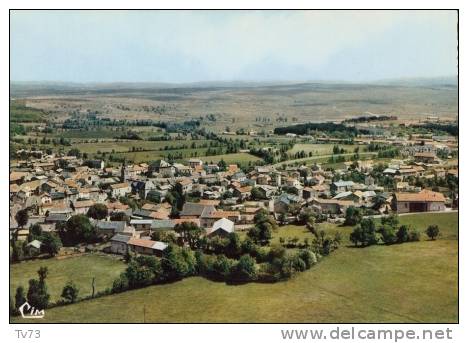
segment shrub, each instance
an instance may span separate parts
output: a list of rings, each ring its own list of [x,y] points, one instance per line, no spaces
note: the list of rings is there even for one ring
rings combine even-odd
[[[419,231],[415,229],[411,229],[409,232],[409,241],[411,242],[420,241],[420,233]]]
[[[231,276],[233,280],[241,282],[251,281],[256,279],[257,273],[256,268],[255,261],[250,255],[244,254],[246,255],[241,256],[239,260],[236,265],[234,265],[231,272]]]
[[[397,235],[393,227],[392,227],[388,225],[383,225],[379,230],[380,235],[381,233],[381,238],[384,243],[387,244],[394,244],[397,240]]]
[[[375,224],[372,219],[363,219],[360,225],[356,227],[350,235],[350,239],[356,246],[359,242],[361,246],[367,246],[376,244],[378,241],[376,233]]]
[[[307,249],[303,249],[298,252],[298,256],[304,261],[306,268],[306,269],[310,269],[313,265],[317,263],[317,259],[315,254],[311,251]]]
[[[68,302],[73,303],[77,300],[79,292],[79,291],[78,287],[72,282],[74,281],[69,281],[63,289],[62,292],[61,297],[68,301]]]
[[[121,275],[113,282],[112,291],[113,293],[117,293],[122,292],[128,289],[129,287],[129,282],[127,277],[125,273],[121,273]]]
[[[434,240],[439,236],[440,232],[438,225],[430,225],[426,230],[426,235],[432,240]]]
[[[400,243],[408,242],[409,240],[409,227],[405,225],[402,225],[398,230],[396,235],[397,237],[397,242]]]

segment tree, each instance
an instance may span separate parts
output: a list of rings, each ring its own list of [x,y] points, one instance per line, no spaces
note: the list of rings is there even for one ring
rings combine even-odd
[[[184,257],[181,252],[181,248],[171,244],[164,250],[161,262],[162,268],[164,275],[165,280],[168,281],[177,280],[181,279],[185,276],[189,275],[190,270],[189,265]]]
[[[153,190],[147,193],[146,200],[155,203],[160,203],[161,201],[161,193],[157,191],[153,191]]]
[[[90,222],[88,217],[84,215],[74,215],[67,221],[65,225],[59,228],[59,232],[62,242],[68,245],[74,245],[78,243],[87,242],[87,243],[96,241],[97,237],[96,229]]]
[[[128,224],[130,221],[130,219],[128,215],[124,212],[112,212],[110,215],[110,220],[113,221],[126,221]]]
[[[212,275],[218,279],[220,279],[225,280],[229,278],[233,264],[232,260],[228,259],[225,255],[221,254],[217,255],[212,265],[212,271],[214,275]]]
[[[382,241],[386,244],[393,244],[398,240],[397,235],[394,228],[388,225],[384,225],[379,229],[379,233],[381,234]]]
[[[350,235],[350,239],[356,246],[359,242],[363,246],[367,246],[372,245],[377,243],[377,239],[375,225],[374,221],[370,218],[366,218],[361,221],[360,225],[357,226]]]
[[[263,199],[263,194],[259,188],[257,187],[253,187],[251,190],[251,199],[254,200],[259,200]]]
[[[48,232],[44,232],[41,237],[41,243],[42,241],[41,250],[44,252],[50,255],[51,257],[57,255],[60,250],[61,246],[62,248],[62,243],[60,239],[56,234]]]
[[[409,227],[405,225],[401,225],[403,226],[400,226],[396,234],[398,244],[399,243],[409,242],[409,237],[410,231]]]
[[[359,224],[362,219],[362,215],[361,211],[357,208],[353,206],[351,206],[346,209],[345,220],[344,224],[346,225],[353,226]]]
[[[23,210],[19,210],[15,215],[15,218],[19,227],[23,228],[27,223],[29,218],[28,210],[26,209],[21,209]]]
[[[226,162],[222,159],[218,162],[218,167],[219,167],[221,171],[225,171],[227,167],[227,166]]]
[[[36,223],[35,224],[31,226],[30,231],[31,241],[40,237],[41,235],[42,237],[42,229],[40,225],[41,224]]]
[[[78,158],[82,157],[81,156],[81,153],[79,149],[77,148],[73,148],[69,150],[67,154],[69,156],[74,156]]]
[[[244,282],[248,281],[255,280],[257,276],[255,261],[250,255],[244,254],[246,255],[241,256],[237,264],[232,268],[231,275],[233,279],[240,282]]]
[[[78,287],[72,282],[74,281],[69,281],[65,286],[62,291],[61,297],[70,302],[70,303],[74,303],[78,297],[79,291]]]
[[[438,225],[431,225],[425,230],[426,234],[431,240],[435,240],[440,234],[440,231]]]
[[[202,232],[201,228],[196,224],[192,222],[184,222],[179,224],[178,224],[174,227],[174,231],[180,235],[183,241],[187,243],[192,249],[197,248],[199,244],[199,240]]]
[[[230,234],[229,232],[227,239],[228,239],[228,243],[225,249],[225,251],[226,255],[232,258],[235,258],[239,256],[242,252],[242,248],[240,239],[239,235],[235,232],[231,232]]]
[[[45,282],[46,276],[47,278],[48,271],[47,267],[41,267],[38,271],[39,279],[29,279],[29,287],[27,295],[27,299],[29,304],[37,309],[46,309],[49,303],[50,296],[47,291],[47,287]]]
[[[382,240],[385,244],[394,244],[397,240],[397,236],[394,228],[388,225],[383,225],[379,230]]]
[[[277,224],[273,217],[270,216],[267,211],[262,209],[263,210],[258,211],[254,218],[255,226],[248,231],[247,236],[252,239],[255,243],[266,244],[268,243],[272,236],[272,230],[275,230],[277,228]]]
[[[24,290],[25,289],[21,286],[20,286],[16,289],[15,300],[15,308],[17,309],[21,306],[26,302],[26,298]]]
[[[397,229],[399,222],[398,216],[394,214],[391,215],[382,217],[381,220],[382,225],[388,225],[393,228],[396,229]]]
[[[106,205],[102,204],[94,204],[88,209],[87,216],[89,217],[97,220],[101,220],[106,218],[108,214],[108,210]]]
[[[272,226],[268,221],[264,221],[255,225],[255,226],[248,231],[247,236],[252,239],[255,243],[258,243],[263,245],[268,244],[268,243],[272,236]]]

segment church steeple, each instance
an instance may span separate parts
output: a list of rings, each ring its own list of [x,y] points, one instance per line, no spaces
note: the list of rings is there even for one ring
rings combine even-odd
[[[127,176],[126,161],[124,158],[124,160],[121,167],[121,177],[120,175],[121,182],[125,182],[127,178]]]

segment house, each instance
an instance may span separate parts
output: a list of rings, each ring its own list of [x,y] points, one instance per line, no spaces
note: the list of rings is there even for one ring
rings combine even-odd
[[[108,221],[98,220],[95,225],[97,230],[98,234],[103,235],[110,237],[118,233],[122,233],[126,228],[126,222],[124,221]]]
[[[437,156],[432,152],[419,152],[421,153],[416,153],[414,154],[414,158],[415,162],[419,162],[431,164],[431,163],[435,163],[436,161]]]
[[[216,211],[215,207],[211,205],[207,205],[199,203],[192,203],[189,202],[185,203],[182,210],[179,214],[180,218],[185,219],[199,219],[204,211],[210,212],[212,212]]]
[[[234,222],[228,219],[224,218],[222,218],[214,223],[211,229],[207,229],[207,236],[212,237],[214,236],[225,237],[230,233],[234,232]]]
[[[360,195],[362,192],[358,193],[360,194],[355,194],[360,191],[354,192],[354,193],[350,191],[346,191],[338,194],[333,197],[333,199],[340,200],[350,200],[355,202],[359,202],[361,198]]]
[[[318,206],[323,214],[340,214],[345,212],[348,207],[357,205],[352,201],[347,200],[327,199],[314,199],[313,202],[314,205]]]
[[[302,199],[301,197],[294,195],[286,193],[283,193],[282,195],[275,199],[274,198],[273,205],[273,211],[277,213],[286,213],[289,211],[291,203],[292,204],[297,204],[301,203]]]
[[[102,170],[104,168],[105,164],[103,160],[88,160],[84,162],[84,165],[88,166],[90,168],[96,169],[100,169]]]
[[[166,243],[162,242],[149,240],[147,239],[143,239],[131,238],[127,243],[129,250],[135,253],[141,254],[150,255],[162,256],[163,252],[168,246]]]
[[[94,201],[90,200],[84,200],[80,201],[76,201],[73,205],[75,214],[86,214],[88,211],[90,207],[94,205]]]
[[[176,224],[176,221],[169,219],[166,219],[162,220],[153,220],[151,226],[151,230],[154,231],[164,231],[173,230]]]
[[[130,221],[130,225],[134,227],[138,231],[148,231],[152,228],[151,227],[153,220],[151,219],[133,219]]]
[[[206,227],[210,227],[218,220],[224,218],[226,218],[234,222],[234,223],[238,223],[240,220],[240,212],[238,211],[204,211],[200,217],[200,226],[206,228]]]
[[[127,253],[128,247],[127,243],[130,241],[131,237],[127,235],[119,234],[115,234],[110,240],[111,245],[110,248],[111,252],[115,254],[120,254],[124,255]]]
[[[174,163],[173,166],[175,169],[176,174],[180,176],[190,176],[192,172],[192,168],[189,166],[184,165],[179,163]]]
[[[252,188],[252,186],[245,186],[243,187],[238,187],[234,189],[233,195],[241,199],[246,199],[250,196]]]
[[[146,199],[148,194],[153,190],[157,188],[156,187],[152,180],[147,180],[145,181],[135,181],[131,183],[131,190],[133,194],[138,194],[141,200],[142,199]]]
[[[183,194],[191,193],[193,184],[192,182],[193,181],[188,178],[183,178],[185,179],[182,179],[177,182],[181,187]]]
[[[119,183],[111,185],[111,195],[112,197],[117,199],[120,197],[126,196],[126,195],[131,193],[131,185],[125,182],[123,183]]]
[[[344,192],[352,190],[354,183],[353,181],[346,181],[340,180],[340,181],[332,183],[331,187],[330,188],[333,192],[338,193]]]
[[[195,168],[203,165],[203,161],[199,159],[198,159],[193,158],[189,159],[188,163],[191,168]]]
[[[425,189],[417,193],[395,193],[394,198],[392,204],[393,209],[397,211],[397,213],[420,212],[440,211],[444,211],[446,209],[445,204],[446,199],[442,193],[430,191]]]

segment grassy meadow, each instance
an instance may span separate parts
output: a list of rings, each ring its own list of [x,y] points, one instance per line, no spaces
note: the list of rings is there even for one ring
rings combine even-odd
[[[51,301],[56,301],[60,299],[62,290],[66,283],[71,280],[77,285],[80,291],[79,295],[80,297],[92,294],[92,278],[95,277],[95,283],[96,291],[102,291],[111,286],[114,280],[125,268],[124,262],[114,257],[102,255],[83,255],[61,259],[55,258],[41,260],[27,261],[10,265],[10,292],[13,297],[17,287],[21,285],[27,293],[29,279],[34,278],[38,279],[37,271],[40,267],[44,266],[48,268],[47,284],[49,292],[51,296]]]
[[[410,224],[422,231],[430,224],[439,224],[443,236],[438,240],[430,242],[423,233],[420,242],[362,248],[349,247],[348,235],[352,228],[321,223],[322,229],[332,232],[342,230],[344,242],[338,250],[308,271],[298,274],[290,280],[272,284],[252,283],[234,286],[197,277],[188,278],[172,284],[158,285],[57,308],[46,310],[45,322],[129,322],[140,323],[144,321],[156,323],[175,322],[195,322],[199,323],[226,322],[232,323],[245,322],[297,322],[312,323],[345,322],[354,323],[371,322],[375,323],[392,322],[423,323],[458,322],[458,213],[412,215],[400,217],[400,223]],[[275,232],[273,240],[289,236],[312,237],[308,231],[299,226],[283,226]],[[21,321],[18,317],[12,321]]]

